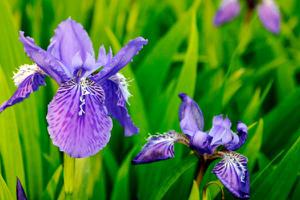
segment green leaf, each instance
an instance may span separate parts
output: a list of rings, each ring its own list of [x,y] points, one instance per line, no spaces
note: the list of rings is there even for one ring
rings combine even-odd
[[[189,198],[189,200],[200,200],[199,187],[197,183],[195,182],[197,181],[193,181],[193,184],[191,192]]]
[[[299,126],[298,124],[300,116],[300,112],[295,112],[300,110],[300,87],[294,91],[289,95],[274,108],[268,115],[264,117],[265,127],[269,127],[265,131],[263,136],[263,146],[267,153],[275,154],[289,141],[289,137],[286,135],[293,133],[298,130]],[[276,137],[273,135],[276,134]]]
[[[198,159],[195,156],[191,155],[193,156],[189,156],[183,160],[181,161],[183,162],[179,164],[181,165],[175,166],[172,170],[172,174],[171,172],[169,176],[163,178],[161,184],[157,191],[153,192],[151,197],[149,199],[159,200],[162,199],[167,192],[172,186],[180,177],[182,175],[188,170],[196,165]]]
[[[62,173],[63,169],[61,164],[56,170],[52,177],[48,183],[46,187],[46,189],[43,194],[43,198],[41,199],[56,199],[56,196],[55,196],[58,192],[59,186],[62,181]]]
[[[117,178],[115,182],[114,188],[113,188],[111,200],[117,200],[121,199],[125,200],[130,199],[130,195],[129,178],[129,172],[131,165],[131,160],[133,156],[133,152],[134,154],[136,151],[136,150],[134,147],[128,154],[127,156],[120,167],[118,171]]]
[[[271,170],[266,169],[263,174],[260,175],[251,186],[251,188],[256,188],[253,190],[252,199],[268,199],[272,200],[272,199],[276,200],[281,199],[287,199],[288,195],[291,190],[293,185],[297,179],[297,175],[300,170],[300,166],[299,164],[300,160],[299,156],[300,152],[300,136],[287,152],[283,158],[274,170],[270,171]]]
[[[177,118],[177,114],[178,110],[173,108],[178,108],[180,103],[180,99],[176,96],[182,92],[186,93],[191,96],[194,96],[195,87],[197,70],[197,66],[198,44],[198,33],[196,17],[196,11],[192,13],[191,21],[190,36],[188,45],[189,44],[184,62],[179,76],[177,85],[174,91],[169,98],[169,101],[167,109],[165,118],[165,122],[162,123],[162,127],[171,127],[176,122]]]
[[[137,75],[136,77],[139,83],[143,83],[141,89],[143,91],[144,97],[148,102],[156,101],[155,100],[163,87],[163,83],[167,76],[174,56],[178,51],[180,45],[186,37],[189,29],[189,23],[193,9],[198,5],[196,0],[194,4],[190,10],[179,19],[172,27],[168,32],[168,33],[161,38],[150,52],[143,61],[137,70]],[[149,43],[152,42],[150,37],[149,39]]]
[[[7,200],[12,200],[14,199],[8,187],[2,177],[0,173],[0,199]]]
[[[246,143],[246,147],[244,153],[245,155],[248,159],[248,168],[250,172],[253,170],[255,162],[259,155],[260,148],[261,148],[263,133],[263,119],[260,119],[257,126],[256,130],[251,140]]]
[[[22,153],[17,124],[16,118],[14,110],[8,108],[5,112],[1,113],[0,118],[0,136],[1,140],[0,151],[0,156],[4,162],[0,164],[3,168],[3,172],[5,173],[6,182],[11,192],[15,191],[16,183],[16,176],[24,183],[24,175],[23,160]],[[1,91],[0,102],[4,102],[3,96],[7,97],[9,94],[8,86],[1,67],[0,65],[0,81]]]

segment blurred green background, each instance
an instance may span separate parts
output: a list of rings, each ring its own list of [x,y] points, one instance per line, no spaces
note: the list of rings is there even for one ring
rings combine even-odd
[[[111,141],[104,150],[92,157],[75,161],[75,177],[69,177],[69,171],[64,166],[64,156],[52,143],[47,132],[47,123],[45,118],[48,104],[57,89],[57,84],[47,79],[47,87],[42,87],[28,99],[0,114],[0,200],[15,199],[16,176],[20,177],[29,199],[66,199],[65,190],[73,193],[73,199],[142,199],[202,199],[201,194],[193,183],[198,161],[184,146],[176,145],[176,159],[145,165],[135,166],[131,165],[131,160],[139,151],[149,133],[162,133],[171,129],[180,131],[178,120],[179,92],[186,92],[198,102],[205,116],[205,130],[210,129],[213,115],[224,113],[234,122],[241,119],[250,127],[248,140],[240,152],[248,157],[251,183],[251,199],[300,199],[300,86],[300,1],[294,0],[277,1],[282,15],[281,33],[277,36],[265,31],[255,12],[250,21],[245,21],[246,8],[244,3],[241,15],[231,23],[219,28],[214,27],[212,22],[214,14],[220,1],[200,0],[53,0],[0,0],[0,102],[8,99],[16,89],[11,78],[19,65],[32,62],[25,56],[22,45],[18,40],[18,31],[23,30],[28,35],[32,36],[39,45],[46,48],[57,24],[70,16],[85,27],[92,39],[96,53],[100,45],[111,46],[115,54],[131,37],[142,36],[148,39],[149,43],[135,59],[133,63],[121,71],[130,81],[130,90],[133,95],[130,99],[130,111],[134,121],[140,129],[140,133],[130,138],[123,137],[123,130],[115,120]],[[210,185],[208,199],[221,199],[218,187]],[[200,187],[200,191],[208,182],[217,180],[209,168]],[[233,198],[226,190],[226,199]]]

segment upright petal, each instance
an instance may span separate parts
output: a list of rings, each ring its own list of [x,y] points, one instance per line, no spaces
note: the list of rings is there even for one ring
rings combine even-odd
[[[261,4],[258,7],[258,11],[259,17],[261,21],[265,27],[267,29],[271,32],[275,33],[279,33],[280,29],[280,14],[279,10],[277,6],[273,0],[263,0]]]
[[[240,12],[240,5],[239,0],[222,0],[221,6],[220,7],[215,16],[214,20],[214,24],[217,26],[219,26],[225,23],[230,21],[237,16]]]
[[[157,161],[169,159],[174,157],[174,143],[177,142],[188,144],[188,140],[184,135],[176,133],[175,131],[169,131],[168,133],[164,134],[150,136],[147,140],[147,142],[142,149],[140,153],[136,156],[132,162],[135,164],[149,163]]]
[[[116,76],[111,77],[111,79],[106,80],[102,85],[105,92],[105,104],[107,108],[109,113],[120,122],[120,123],[124,128],[125,132],[125,136],[131,136],[134,134],[138,133],[139,129],[134,125],[126,107],[126,103],[128,96],[126,93],[122,92],[122,84],[120,80],[120,75]]]
[[[84,29],[81,24],[78,23],[70,18],[60,23],[55,31],[55,35],[52,37],[51,42],[49,46],[47,51],[61,61],[64,65],[68,67],[69,72],[72,74],[79,68],[84,68],[85,71],[94,70],[95,66],[95,57],[93,47],[90,39],[87,33]],[[78,62],[74,62],[75,59]]]
[[[68,72],[65,67],[61,62],[41,48],[35,44],[34,40],[32,38],[24,36],[24,32],[20,32],[20,41],[23,43],[26,54],[38,65],[41,70],[51,77],[60,84],[61,83],[68,81],[71,77],[71,76]]]
[[[112,56],[112,50],[113,49],[109,48],[109,51],[106,55],[106,51],[104,46],[102,45],[99,50],[97,62],[97,66],[104,66],[108,63],[111,62]]]
[[[17,196],[17,200],[27,200],[27,198],[25,192],[21,183],[19,179],[17,178],[16,192]]]
[[[249,176],[247,166],[247,158],[241,155],[234,152],[229,152],[224,154],[223,159],[214,167],[213,172],[230,192],[235,196],[238,198],[247,199],[250,197],[250,189]]]
[[[182,93],[178,95],[181,98],[182,102],[179,109],[179,114],[180,126],[184,134],[188,135],[192,137],[197,131],[202,131],[204,127],[204,120],[202,112],[198,105],[195,101],[185,94],[183,93]]]
[[[233,151],[239,149],[245,142],[247,138],[248,134],[248,130],[247,126],[243,123],[242,122],[238,122],[237,127],[237,131],[238,135],[234,134],[235,135],[235,139],[231,142],[226,145],[225,146],[226,149]]]
[[[42,71],[40,71],[36,65],[22,65],[19,70],[14,76],[14,81],[17,87],[18,87],[16,91],[10,99],[3,103],[0,107],[0,113],[6,109],[6,108],[11,106],[22,101],[27,98],[28,98],[31,93],[38,90],[39,87],[46,84],[44,80],[45,76]]]
[[[138,52],[143,48],[144,44],[145,46],[148,42],[149,41],[141,37],[136,38],[136,39],[129,41],[129,43],[124,47],[112,58],[110,62],[106,64],[106,67],[102,70],[96,75],[95,75],[93,79],[97,82],[102,82],[114,75],[124,67],[131,61],[132,61],[133,57],[138,54]]]
[[[60,150],[65,152],[71,156],[77,158],[90,156],[95,154],[107,144],[110,138],[110,132],[112,128],[112,122],[107,112],[104,102],[104,91],[99,85],[88,79],[81,79],[80,83],[76,83],[72,81],[66,83],[61,86],[54,98],[49,105],[48,108],[47,120],[49,125],[48,130],[53,143],[60,148]]]
[[[223,119],[223,117],[222,115],[218,115],[213,118],[213,126],[209,132],[209,135],[213,138],[211,142],[211,145],[213,149],[214,149],[221,145],[225,145],[235,139],[234,134],[231,129],[231,123],[229,119],[227,117]]]
[[[206,133],[201,131],[197,131],[192,137],[191,140],[190,145],[192,149],[195,149],[198,153],[202,154],[207,153],[205,154],[209,154],[213,153],[211,145],[212,137]]]

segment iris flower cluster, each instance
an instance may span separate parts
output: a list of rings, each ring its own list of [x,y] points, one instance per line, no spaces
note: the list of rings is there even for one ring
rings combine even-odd
[[[247,166],[247,158],[241,154],[234,152],[244,144],[247,138],[248,131],[247,127],[244,123],[240,122],[237,123],[237,134],[231,130],[231,122],[226,116],[225,119],[222,115],[218,115],[213,118],[213,123],[212,128],[208,131],[203,131],[204,125],[204,118],[201,110],[195,101],[185,94],[180,94],[181,102],[179,113],[180,126],[183,134],[178,133],[175,131],[169,131],[164,134],[150,136],[139,154],[134,158],[133,163],[136,164],[149,163],[157,161],[169,159],[174,157],[174,143],[181,143],[187,146],[197,154],[201,158],[200,164],[204,165],[216,159],[221,159],[221,161],[214,167],[212,171],[224,185],[234,196],[245,199],[249,198],[250,189],[249,180],[249,176]]]
[[[13,78],[18,90],[10,98],[0,106],[0,112],[11,106],[22,101],[27,98],[41,86],[45,86],[45,79],[49,77],[55,80],[59,86],[58,91],[48,106],[47,120],[49,133],[53,143],[62,151],[75,158],[86,157],[96,154],[109,142],[112,125],[111,116],[117,119],[125,129],[125,137],[138,133],[138,129],[132,121],[126,106],[128,99],[131,95],[128,89],[128,83],[126,79],[119,71],[129,63],[148,41],[142,37],[138,37],[128,42],[117,54],[113,56],[111,48],[107,53],[104,45],[100,47],[97,59],[95,55],[91,41],[87,33],[79,23],[69,18],[59,24],[46,51],[37,45],[32,38],[24,36],[24,32],[20,32],[20,40],[23,44],[26,53],[35,64],[23,64]],[[196,102],[184,93],[178,95],[182,100],[179,111],[180,126],[183,134],[173,131],[169,131],[165,134],[150,136],[146,144],[138,155],[133,160],[133,164],[149,163],[174,157],[174,143],[181,143],[186,145],[199,156],[203,165],[220,158],[221,160],[212,171],[232,194],[239,198],[249,198],[249,176],[247,166],[247,158],[235,152],[245,143],[248,134],[247,126],[241,122],[237,123],[236,133],[231,130],[231,121],[226,117],[219,115],[214,117],[212,128],[208,131],[204,131],[204,120],[202,112]],[[215,23],[219,24],[228,21],[239,13],[239,7],[238,0],[224,0],[222,5],[216,16]],[[276,10],[272,0],[264,0],[258,10],[268,10],[261,17],[267,28],[276,31],[278,27],[277,21],[269,22],[264,21],[271,18]],[[25,200],[26,196],[19,179],[17,185],[17,199]]]
[[[20,32],[20,40],[23,44],[26,53],[34,63],[30,65],[26,64],[21,66],[19,70],[13,77],[15,84],[18,88],[11,98],[0,106],[0,112],[13,105],[24,100],[33,92],[38,90],[40,86],[45,85],[45,78],[49,77],[55,80],[58,84],[59,88],[56,94],[48,106],[47,123],[48,121],[48,131],[53,142],[57,146],[63,151],[73,157],[87,157],[95,154],[104,147],[109,142],[112,125],[111,115],[121,123],[125,130],[125,135],[128,136],[138,133],[138,129],[133,123],[128,113],[126,106],[130,94],[128,90],[128,84],[125,77],[119,71],[126,66],[148,41],[140,36],[132,40],[115,55],[113,56],[111,49],[106,53],[104,46],[100,47],[97,61],[95,55],[91,41],[87,33],[80,24],[69,18],[59,24],[46,51],[36,45],[33,39],[29,37],[25,37],[23,32]]]
[[[273,33],[279,33],[280,29],[280,12],[274,0],[246,0],[248,8],[248,13],[252,13],[252,11],[256,8],[257,8],[258,14],[261,21],[267,30],[268,30]],[[220,7],[217,12],[214,19],[214,25],[219,26],[234,19],[237,15],[239,15],[241,8],[240,4],[240,0],[222,0]]]

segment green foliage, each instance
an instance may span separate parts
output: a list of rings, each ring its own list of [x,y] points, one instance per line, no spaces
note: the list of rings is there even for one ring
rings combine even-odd
[[[222,113],[229,116],[233,123],[241,119],[250,127],[248,140],[240,152],[248,156],[250,174],[252,199],[299,199],[300,181],[299,174],[300,100],[300,40],[299,1],[291,0],[279,2],[282,13],[282,32],[278,35],[272,35],[263,28],[255,13],[249,21],[244,20],[245,12],[230,24],[217,28],[211,23],[219,1],[182,0],[178,1],[166,0],[88,0],[29,0],[0,0],[0,104],[8,99],[16,89],[11,78],[19,65],[31,62],[26,56],[18,39],[18,31],[23,30],[34,38],[37,43],[46,48],[57,24],[69,16],[83,24],[91,37],[97,54],[100,45],[111,46],[115,54],[129,40],[140,35],[148,39],[149,43],[122,72],[130,81],[130,90],[133,95],[130,99],[129,109],[133,120],[140,129],[140,134],[124,139],[122,130],[115,120],[111,141],[102,151],[93,157],[75,160],[63,155],[52,143],[49,137],[46,119],[47,105],[58,88],[55,82],[47,80],[47,85],[20,104],[13,106],[0,114],[0,199],[8,200],[15,199],[16,176],[20,178],[29,199],[192,199],[196,200],[203,196],[193,179],[196,172],[197,158],[189,153],[185,147],[177,145],[175,159],[134,167],[130,162],[145,142],[148,133],[164,132],[173,129],[179,132],[178,115],[179,98],[177,93],[184,92],[194,97],[200,105],[205,117],[205,130],[210,129],[212,116]],[[209,187],[206,192],[209,199],[218,199],[220,195],[219,188]],[[218,179],[208,171],[203,180],[210,182]],[[226,199],[234,199],[226,190]]]

